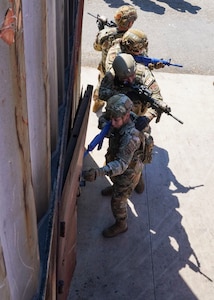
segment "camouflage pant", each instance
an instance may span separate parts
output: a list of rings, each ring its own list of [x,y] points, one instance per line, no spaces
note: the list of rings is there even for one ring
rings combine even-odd
[[[141,162],[138,162],[136,167],[132,169],[132,168],[127,169],[122,175],[111,177],[111,179],[113,183],[113,191],[111,201],[111,207],[113,215],[114,216],[116,220],[123,220],[127,219],[127,200],[136,186],[139,181],[142,171],[143,166]]]
[[[102,80],[105,75],[105,73],[103,69],[102,63],[100,62],[97,69],[99,70],[98,79],[97,85],[95,89],[94,88],[93,99],[95,101],[100,100],[99,97],[99,91],[100,85]]]

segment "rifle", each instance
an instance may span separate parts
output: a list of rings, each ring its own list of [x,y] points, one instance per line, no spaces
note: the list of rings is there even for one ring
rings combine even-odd
[[[200,266],[197,266],[189,260],[188,260],[187,264],[193,271],[197,273],[197,272],[204,276],[205,278],[211,282],[212,282],[214,281],[210,278],[200,270]]]
[[[100,16],[98,13],[97,16],[94,15],[88,12],[89,15],[97,19],[96,24],[97,22],[98,29],[100,30],[104,29],[105,26],[110,27],[117,27],[116,23],[112,21],[108,21],[106,17],[104,16]]]
[[[160,62],[161,63],[164,65],[171,66],[180,67],[184,67],[181,65],[177,64],[173,64],[171,63],[171,59],[167,60],[169,61],[163,59],[153,58],[148,57],[143,55],[135,55],[133,56],[134,58],[137,63],[141,63],[145,65],[146,66],[148,66],[150,63],[155,65],[156,64]]]
[[[100,133],[96,135],[92,141],[90,143],[87,148],[87,149],[84,154],[84,157],[98,145],[97,151],[98,149],[99,151],[102,147],[103,141],[106,136],[107,135],[109,131],[111,126],[111,122],[109,121],[103,128]]]
[[[177,121],[182,124],[183,124],[183,122],[173,115],[171,113],[171,108],[166,105],[165,105],[164,101],[162,104],[162,101],[159,101],[151,97],[152,93],[152,92],[142,85],[132,85],[133,90],[137,92],[141,97],[143,102],[147,102],[150,103],[151,107],[155,109],[158,113],[158,115],[156,119],[156,123],[158,123],[160,120],[161,115],[163,112],[172,117]]]
[[[196,262],[196,264],[195,264],[189,260],[185,263],[195,272],[196,272],[200,273],[203,276],[208,280],[211,282],[212,282],[214,281],[201,271],[201,266],[197,256],[196,255],[194,251],[192,252],[194,253],[192,253],[195,258]]]

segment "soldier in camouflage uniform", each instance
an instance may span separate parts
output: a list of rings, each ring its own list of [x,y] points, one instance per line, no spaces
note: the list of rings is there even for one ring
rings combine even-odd
[[[152,92],[151,96],[156,100],[161,102],[162,107],[167,106],[163,101],[158,84],[157,83],[154,76],[149,68],[141,64],[136,63],[132,55],[130,54],[122,53],[117,55],[113,62],[112,67],[106,74],[103,79],[101,83],[99,91],[99,95],[100,99],[108,102],[108,99],[113,96],[121,93],[125,94],[132,100],[133,104],[132,111],[139,116],[143,116],[139,120],[138,128],[144,129],[144,132],[146,140],[145,153],[146,151],[145,157],[143,163],[150,163],[152,159],[152,152],[154,144],[153,138],[150,133],[151,132],[149,124],[151,120],[155,118],[160,117],[159,112],[150,106],[149,103],[142,101],[142,96],[138,94],[134,89],[133,91],[133,86],[140,86],[142,85]],[[142,193],[144,190],[144,184],[143,175],[141,175],[139,182],[135,189],[136,193]]]
[[[117,38],[112,44],[108,51],[105,62],[105,68],[106,72],[110,70],[112,68],[112,64],[116,56],[120,53],[125,53],[133,55],[141,55],[148,56],[148,39],[146,34],[141,30],[139,30],[134,28],[130,28],[121,38]],[[150,70],[163,68],[165,66],[160,62],[159,62],[155,64],[150,63],[148,66]]]
[[[142,133],[135,128],[135,125],[130,116],[133,103],[125,94],[120,94],[113,96],[109,99],[106,107],[106,111],[102,117],[102,121],[106,119],[106,121],[111,120],[111,131],[109,135],[109,146],[106,155],[106,164],[103,168],[92,169],[83,172],[83,176],[86,181],[94,181],[97,176],[109,176],[114,185],[108,187],[102,191],[103,195],[109,194],[112,194],[111,203],[112,213],[116,220],[115,224],[103,231],[104,237],[113,237],[127,230],[128,229],[127,222],[127,200],[136,186],[140,178],[143,165],[142,164],[141,156],[143,152],[143,145],[144,137]]]
[[[119,7],[115,14],[114,19],[117,27],[108,27],[103,29],[99,31],[94,42],[93,46],[96,51],[101,51],[102,55],[101,60],[98,66],[99,74],[98,79],[98,83],[93,95],[93,100],[95,101],[93,107],[93,112],[96,112],[106,103],[99,99],[98,94],[99,86],[101,81],[105,74],[105,64],[106,58],[108,51],[111,46],[113,41],[118,38],[121,38],[126,31],[132,26],[134,22],[137,18],[137,13],[135,8],[131,5],[124,5]]]
[[[132,55],[124,53],[121,53],[117,55],[112,64],[112,68],[106,73],[101,83],[99,91],[99,98],[106,101],[113,95],[123,93],[130,96],[134,104],[133,111],[138,115],[146,116],[150,121],[157,116],[157,111],[149,106],[148,103],[144,103],[141,99],[137,92],[133,90],[133,86],[143,86],[150,90],[152,94],[151,95],[155,100],[162,101],[163,99],[160,92],[160,89],[154,76],[150,69],[142,64],[136,63]]]

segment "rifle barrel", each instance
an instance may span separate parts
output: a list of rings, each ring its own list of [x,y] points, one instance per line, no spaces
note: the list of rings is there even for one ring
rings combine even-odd
[[[97,16],[94,15],[89,12],[88,13],[89,15],[97,19]]]
[[[176,64],[172,64],[170,63],[169,65],[177,67],[183,67],[183,65]]]
[[[184,124],[183,121],[182,121],[170,113],[168,113],[169,115],[179,122],[179,123]]]

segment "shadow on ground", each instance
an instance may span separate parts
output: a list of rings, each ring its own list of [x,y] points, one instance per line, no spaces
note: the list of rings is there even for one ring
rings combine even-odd
[[[155,1],[147,0],[132,0],[132,4],[138,7],[142,10],[148,12],[152,12],[156,14],[163,15],[165,12],[165,7],[161,5],[161,3],[165,3],[166,4],[171,8],[179,12],[185,13],[186,12],[193,14],[197,14],[201,7],[193,5],[190,2],[182,0],[172,1],[174,0],[159,0]],[[115,2],[114,0],[104,0],[108,5],[108,6],[113,8],[117,8],[123,5],[129,4],[131,4],[127,2],[122,0],[119,0]]]
[[[190,190],[201,186],[186,187],[179,183],[168,166],[169,160],[168,151],[155,145],[153,160],[151,164],[145,166],[144,175],[147,189],[141,196],[134,192],[128,202],[129,206],[128,212],[129,216],[128,220],[129,230],[125,233],[111,239],[105,239],[101,233],[103,229],[113,224],[114,220],[110,209],[110,198],[101,196],[100,190],[110,184],[107,178],[98,178],[94,183],[88,183],[82,189],[81,195],[78,201],[78,230],[77,253],[77,265],[71,285],[69,299],[117,300],[144,299],[148,300],[159,299],[183,299],[194,300],[198,299],[182,277],[182,269],[188,267],[192,271],[198,273],[205,279],[210,281],[211,279],[201,272],[199,259],[192,247],[182,223],[182,215],[178,212],[179,202],[176,195],[180,193],[186,193]],[[97,163],[89,154],[84,160],[84,168],[97,167]]]

